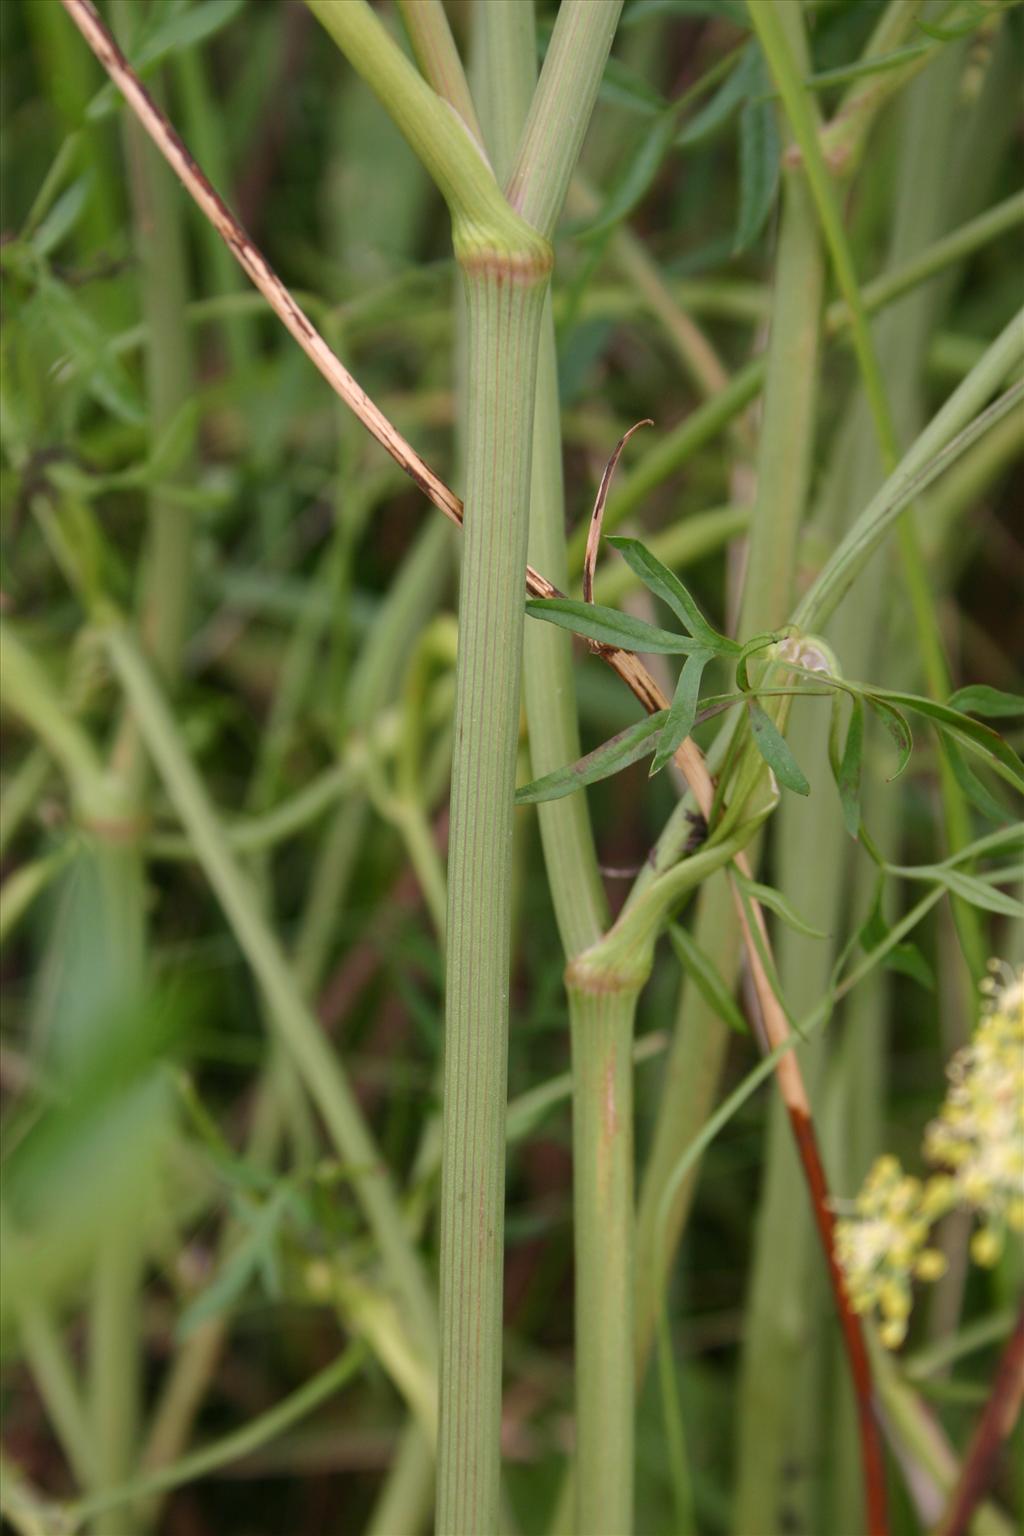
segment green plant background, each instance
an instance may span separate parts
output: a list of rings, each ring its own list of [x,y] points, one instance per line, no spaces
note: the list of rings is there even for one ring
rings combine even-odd
[[[327,391],[129,119],[56,0],[10,0],[0,8],[3,119],[0,583],[5,617],[2,938],[4,1514],[16,1531],[59,1532],[69,1503],[99,1536],[431,1528],[410,1422],[430,1426],[429,1373],[409,1339],[431,1330],[437,1237],[447,806],[452,747],[458,537]],[[772,77],[772,39],[726,0],[627,0],[581,162],[553,243],[558,399],[540,397],[545,429],[561,436],[572,596],[597,480],[622,432],[651,416],[624,452],[606,524],[639,537],[681,576],[717,629],[741,638],[784,621],[889,470],[1021,307],[1020,16],[990,5],[904,7],[840,0],[803,6],[816,105],[825,121],[860,83],[891,86],[850,152],[831,194],[857,299],[958,230],[971,232],[872,322],[891,443],[847,340],[824,337],[819,366],[798,348],[819,307],[851,300],[809,194],[780,202],[780,156],[791,136]],[[102,11],[216,186],[360,382],[449,484],[464,490],[466,445],[458,424],[462,310],[444,203],[385,112],[303,6],[258,0],[115,0]],[[636,1530],[760,1535],[860,1530],[859,1461],[843,1360],[789,1128],[767,1082],[730,1117],[675,1201],[661,1368],[643,1373],[636,1404]],[[560,1529],[573,1433],[573,1175],[565,963],[533,810],[515,816],[504,1295],[503,1527],[525,1533]],[[923,694],[939,680],[1021,692],[1020,407],[921,498],[916,552],[884,546],[826,630],[846,676]],[[834,1193],[849,1198],[882,1148],[910,1164],[943,1092],[943,1064],[971,1030],[985,958],[1023,956],[1014,909],[940,900],[801,1052]],[[637,1010],[635,1090],[640,1320],[649,1347],[661,1300],[652,1211],[681,1152],[756,1062],[756,1043],[720,1022],[750,1008],[732,982],[735,923],[716,876],[680,920],[715,950],[731,1004],[681,984],[680,946],[662,942]],[[1013,1246],[989,1273],[968,1265],[969,1226],[952,1218],[942,1234],[950,1270],[916,1311],[904,1354],[881,1368],[904,1459],[890,1464],[891,1530],[927,1530],[920,1489],[950,1486],[1012,1323],[1023,1267]],[[763,841],[759,876],[826,939],[773,925],[781,983],[794,1020],[821,1006],[835,959],[907,913],[921,888],[893,877],[876,911],[876,867],[847,834],[827,758],[827,709],[810,700],[794,707],[786,737],[812,785],[806,802],[786,793]],[[870,720],[861,784],[865,826],[894,866],[930,866],[989,829],[921,721],[911,766],[892,784],[892,741]],[[604,889],[614,916],[678,804],[679,781],[639,763],[587,791]],[[612,674],[578,650],[573,673],[584,751],[637,721],[638,705]],[[596,599],[661,627],[672,619],[607,545],[596,575]],[[1006,1456],[976,1530],[1009,1531],[1021,1501],[1020,1457]],[[170,1462],[175,1489],[100,1510],[105,1492]],[[897,15],[889,69],[851,74],[882,18]],[[105,604],[134,615],[168,704],[159,702],[129,626],[105,640]],[[577,913],[602,912],[591,872],[568,867]],[[473,5],[453,0],[450,24],[468,57]],[[1008,822],[1020,812],[997,779],[984,779]],[[731,686],[721,659],[705,675],[705,695]],[[538,50],[550,40],[556,7],[539,5]],[[523,729],[517,782],[535,777]],[[710,718],[695,738],[711,752],[721,721]],[[671,695],[676,657],[654,660]],[[1019,717],[994,722],[1019,747]],[[568,949],[590,942],[584,915]]]

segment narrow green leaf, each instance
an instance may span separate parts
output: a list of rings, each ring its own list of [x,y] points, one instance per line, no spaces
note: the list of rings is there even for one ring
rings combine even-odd
[[[958,784],[966,797],[983,816],[997,823],[1005,823],[1011,819],[1011,814],[990,792],[966,761],[958,745],[947,736],[943,742],[943,750]]]
[[[887,968],[909,976],[928,990],[934,990],[934,976],[931,967],[917,946],[910,942],[894,945],[885,956],[882,963]],[[872,908],[857,937],[859,944],[865,953],[869,954],[885,943],[890,933],[890,927],[883,916],[882,905],[884,886],[884,876],[880,876],[876,885]]]
[[[740,653],[739,645],[716,631],[704,617],[697,603],[677,576],[638,539],[619,535],[609,535],[605,541],[619,551],[628,565],[652,593],[663,601],[673,611],[690,634],[711,652]]]
[[[864,695],[865,699],[879,717],[895,744],[898,754],[898,762],[895,772],[889,776],[888,782],[892,782],[901,775],[908,763],[913,749],[913,738],[908,724],[901,711],[880,698],[877,693],[871,692]]]
[[[970,8],[968,20],[949,26],[945,26],[935,22],[928,22],[918,17],[914,20],[916,27],[930,37],[939,41],[950,42],[966,36],[976,30],[982,20],[992,14],[992,8],[979,6]]]
[[[889,952],[884,962],[887,968],[905,975],[917,982],[925,990],[934,991],[936,985],[934,973],[926,958],[916,944],[910,942],[894,946]]]
[[[930,51],[928,44],[916,44],[847,65],[819,71],[804,78],[805,88],[816,90],[823,90],[848,83],[860,78],[875,75],[906,64]]]
[[[652,116],[669,108],[669,102],[649,82],[646,78],[615,57],[610,57],[607,62],[599,91],[602,100],[645,116]]]
[[[710,956],[696,941],[688,930],[677,924],[669,926],[669,936],[682,966],[702,996],[718,1017],[739,1034],[749,1035],[750,1031],[743,1014]]]
[[[994,766],[998,765],[1013,784],[1024,794],[1024,764],[1013,750],[994,730],[952,707],[924,697],[886,689],[877,688],[872,690],[871,698],[886,700],[895,706],[921,714],[930,720],[941,730],[955,736],[963,745],[987,758]]]
[[[242,10],[245,0],[202,0],[202,2],[171,16],[166,23],[158,27],[140,50],[133,64],[137,70],[146,70],[169,55],[187,50],[209,39],[231,22]]]
[[[193,448],[199,416],[199,403],[197,399],[191,398],[183,402],[156,440],[143,471],[143,483],[158,482],[173,473]]]
[[[807,795],[811,792],[809,784],[782,735],[766,713],[759,705],[751,702],[748,706],[755,744],[763,759],[772,770],[779,784],[801,795]]]
[[[738,254],[748,249],[758,239],[775,203],[779,182],[782,145],[774,107],[770,100],[749,100],[741,112],[739,142],[740,187],[733,253]],[[758,55],[761,76],[767,81]]]
[[[654,749],[657,737],[665,722],[668,711],[662,710],[640,720],[574,763],[554,771],[525,785],[516,791],[516,804],[534,803],[561,798],[589,784],[600,781],[629,766]]]
[[[954,693],[947,702],[951,708],[964,713],[976,714],[988,718],[1024,716],[1024,698],[989,686],[976,684],[967,686]]]
[[[61,195],[31,236],[29,243],[37,256],[44,257],[54,251],[73,229],[86,205],[92,179],[90,173],[86,172],[72,183]]]
[[[69,288],[44,270],[40,275],[39,289],[45,321],[58,341],[73,358],[76,372],[82,384],[98,402],[119,419],[132,425],[142,425],[146,418],[140,398],[128,373],[110,350],[108,340],[89,312]]]
[[[651,776],[661,770],[672,758],[685,738],[691,734],[695,721],[700,686],[704,670],[714,654],[707,650],[693,652],[686,660],[680,674],[666,721],[651,768]]]
[[[752,40],[743,50],[735,67],[711,100],[685,127],[676,140],[677,147],[691,147],[706,141],[722,130],[750,96],[758,81],[761,56],[758,45]]]
[[[199,4],[172,12],[166,21],[159,20],[137,44],[130,61],[135,72],[142,77],[149,74],[169,55],[186,51],[207,40],[230,23],[243,7],[245,0],[202,0]],[[122,105],[122,98],[112,83],[108,81],[96,94],[88,104],[84,115],[87,122],[96,123],[114,114]]]
[[[863,746],[864,716],[862,701],[857,697],[853,697],[851,716],[837,779],[837,783],[845,827],[851,837],[857,839],[860,823],[860,792]]]
[[[771,910],[796,932],[808,937],[820,939],[827,937],[826,933],[813,927],[801,918],[783,895],[773,887],[758,883],[738,874],[734,874],[734,878],[740,883],[747,894],[761,905]]]
[[[952,892],[973,906],[1018,919],[1024,918],[1024,904],[983,881],[955,869],[943,868],[937,871],[942,883]]]
[[[584,239],[593,239],[613,229],[630,215],[649,190],[674,139],[677,125],[677,113],[675,107],[670,107],[653,121],[635,153],[629,159],[616,179],[597,218],[580,232]]]
[[[248,1200],[235,1202],[236,1212],[246,1224],[248,1231],[211,1281],[185,1309],[179,1318],[176,1330],[179,1338],[185,1338],[202,1323],[226,1311],[237,1302],[257,1274],[266,1274],[268,1257],[277,1236],[277,1229],[285,1210],[284,1190],[280,1188],[273,1192],[267,1201],[258,1205]]]
[[[602,644],[630,651],[657,654],[687,654],[700,648],[697,643],[651,625],[632,616],[607,607],[566,598],[526,600],[526,610],[531,616],[546,620]]]

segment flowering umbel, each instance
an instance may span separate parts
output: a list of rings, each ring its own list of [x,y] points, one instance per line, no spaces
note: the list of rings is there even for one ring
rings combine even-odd
[[[923,1151],[927,1161],[940,1170],[924,1181],[905,1174],[897,1158],[887,1155],[876,1160],[852,1208],[836,1225],[836,1257],[845,1274],[853,1308],[862,1314],[878,1309],[882,1342],[893,1349],[903,1342],[911,1309],[913,1280],[936,1280],[946,1268],[941,1252],[927,1246],[928,1233],[937,1219],[956,1206],[977,1212],[981,1223],[971,1242],[971,1255],[978,1264],[993,1265],[1002,1253],[1007,1231],[1024,1232],[1024,967],[1014,972],[1000,962],[991,962],[980,1019],[970,1043],[954,1055],[947,1070],[949,1089],[938,1115],[926,1129]]]

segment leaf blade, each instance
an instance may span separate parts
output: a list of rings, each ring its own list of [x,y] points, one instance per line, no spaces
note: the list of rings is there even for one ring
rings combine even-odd
[[[760,706],[752,702],[748,706],[754,741],[760,754],[773,773],[779,784],[801,795],[810,795],[810,786],[784,738],[770,718]]]
[[[640,720],[576,761],[528,783],[516,791],[515,803],[519,805],[536,803],[561,798],[579,789],[608,777],[629,766],[654,749],[655,740],[664,724],[667,711],[662,710]]]
[[[526,608],[528,614],[567,629],[597,643],[625,650],[655,654],[686,654],[697,648],[697,643],[610,608],[566,598],[527,599]]]

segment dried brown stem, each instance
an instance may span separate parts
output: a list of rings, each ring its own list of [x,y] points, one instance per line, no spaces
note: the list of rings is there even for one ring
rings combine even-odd
[[[593,603],[593,583],[600,542],[604,511],[612,479],[624,446],[641,426],[655,425],[649,417],[636,423],[621,437],[607,463],[601,478],[590,522],[582,574],[582,594],[584,602]]]

